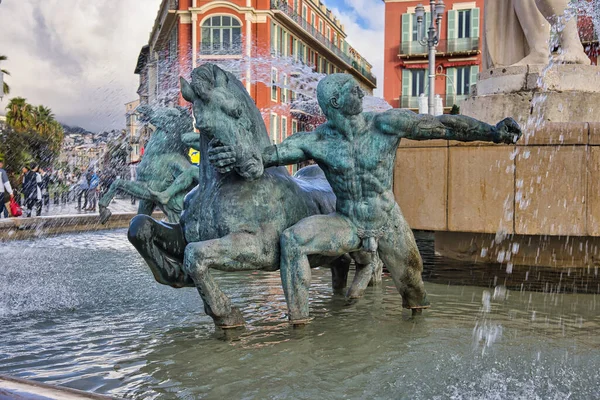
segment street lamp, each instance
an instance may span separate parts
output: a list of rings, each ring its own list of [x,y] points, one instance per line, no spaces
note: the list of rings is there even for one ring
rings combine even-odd
[[[422,29],[425,13],[425,9],[422,4],[418,4],[415,9],[417,20],[417,41],[423,46],[428,45],[429,85],[428,106],[428,112],[431,116],[435,114],[435,66],[436,48],[439,42],[439,35],[441,22],[445,8],[444,0],[430,0],[431,19],[426,38],[422,37]]]
[[[0,100],[2,100],[4,93],[3,75],[4,75],[2,71],[0,69]],[[1,3],[1,0],[0,1]]]

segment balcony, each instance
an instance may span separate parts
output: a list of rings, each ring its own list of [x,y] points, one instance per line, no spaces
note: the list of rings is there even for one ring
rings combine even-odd
[[[444,97],[444,108],[451,108],[455,104],[460,105],[460,103],[468,97],[468,95],[464,95],[446,94]],[[415,96],[405,96],[403,95],[400,99],[400,108],[418,109],[418,101],[419,97]]]
[[[436,53],[437,55],[468,54],[477,54],[479,51],[480,38],[460,38],[458,39],[448,39],[440,40],[437,46]],[[401,43],[399,50],[399,57],[404,58],[410,58],[411,56],[426,57],[428,52],[427,45],[423,46],[417,41],[410,41],[412,42]]]
[[[466,95],[446,94],[444,103],[444,107],[451,107],[455,104],[459,106],[461,105],[462,101],[469,97]]]
[[[403,108],[418,109],[418,101],[419,97],[413,96],[409,96],[403,95],[400,99],[400,108]]]
[[[323,46],[347,64],[358,70],[365,78],[375,86],[376,86],[376,78],[364,68],[358,68],[354,66],[359,64],[345,53],[330,40],[321,33],[299,14],[294,11],[293,8],[289,7],[286,1],[278,0],[271,0],[271,9],[280,11],[296,23]]]

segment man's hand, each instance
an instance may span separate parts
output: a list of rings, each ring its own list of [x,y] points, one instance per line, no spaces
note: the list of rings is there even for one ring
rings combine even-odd
[[[519,140],[522,135],[522,131],[518,123],[514,119],[510,118],[505,118],[496,125],[496,129],[494,141],[496,143],[500,143],[511,144],[515,143]]]
[[[212,139],[209,144],[208,155],[209,162],[216,168],[218,172],[222,173],[226,173],[231,171],[234,167],[236,162],[236,155],[235,151],[233,147],[224,145],[219,141],[215,139]]]

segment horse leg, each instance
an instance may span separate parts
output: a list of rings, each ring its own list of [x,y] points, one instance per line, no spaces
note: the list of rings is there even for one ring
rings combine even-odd
[[[256,270],[276,270],[279,262],[277,251],[277,235],[266,235],[263,231],[255,234],[245,233],[233,233],[221,238],[188,244],[185,250],[183,271],[192,278],[204,303],[206,313],[213,318],[215,325],[224,328],[232,328],[244,325],[244,321],[241,313],[237,307],[233,306],[230,300],[222,291],[210,273],[211,267],[227,271]]]
[[[356,272],[352,283],[346,295],[348,299],[357,299],[361,297],[369,284],[373,279],[377,272],[381,275],[381,263],[377,254],[360,251],[352,254],[356,265]],[[379,279],[381,282],[381,277]]]
[[[383,264],[383,263],[379,257],[378,256],[373,259],[374,264],[373,273],[372,277],[369,283],[369,286],[379,286],[382,284]]]
[[[350,264],[352,260],[348,255],[345,255],[329,263],[331,268],[332,276],[332,288],[334,293],[338,294],[342,294],[344,289],[347,287],[347,281]]]
[[[155,208],[155,203],[149,200],[140,200],[139,204],[138,205],[138,211],[137,213],[141,215],[152,215],[153,212]],[[170,221],[168,222],[172,222],[174,221]]]
[[[184,273],[182,267],[186,243],[181,225],[179,224],[168,224],[163,222],[159,222],[147,215],[138,215],[131,220],[128,232],[128,239],[144,259],[151,270],[157,282],[177,288],[186,287],[193,287],[194,283],[189,276]]]

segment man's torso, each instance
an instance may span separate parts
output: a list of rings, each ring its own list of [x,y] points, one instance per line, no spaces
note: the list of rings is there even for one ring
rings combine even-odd
[[[392,190],[393,169],[398,138],[381,133],[376,127],[373,117],[367,115],[365,127],[359,132],[353,132],[353,137],[346,137],[329,124],[322,125],[315,133],[315,139],[307,149],[310,155],[319,165],[323,170],[337,198],[336,210],[347,217],[360,228],[369,230],[379,228],[387,222],[389,212],[393,209],[395,202]]]

